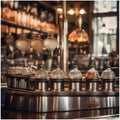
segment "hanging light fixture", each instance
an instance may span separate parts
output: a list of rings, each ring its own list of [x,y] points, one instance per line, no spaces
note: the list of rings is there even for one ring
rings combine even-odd
[[[53,60],[52,62],[53,54],[53,52],[57,46],[58,42],[56,38],[55,38],[53,33],[51,31],[49,34],[48,32],[48,36],[44,41],[44,47],[48,50],[49,50],[51,55],[49,56],[48,63],[48,70],[51,71],[52,65]]]
[[[73,3],[72,5],[71,3],[70,8],[67,12],[67,14],[72,15],[76,14],[75,13]]]
[[[33,34],[32,38],[33,37],[34,38],[30,41],[30,45],[33,50],[35,50],[37,55],[40,56],[41,51],[42,53],[43,47],[43,41],[41,37],[41,34]]]
[[[83,16],[79,15],[78,20],[78,26],[75,30],[70,33],[68,40],[71,42],[76,42],[74,41],[81,42],[88,42],[88,38],[89,40],[87,32],[83,29],[82,29],[81,25],[82,27],[82,17]]]
[[[20,51],[23,56],[24,56],[26,51],[28,50],[30,45],[28,40],[27,39],[25,34],[21,34],[19,39],[17,40],[16,41],[16,46]]]
[[[84,8],[82,8],[79,10],[79,14],[84,15],[82,14],[86,14],[86,12]]]

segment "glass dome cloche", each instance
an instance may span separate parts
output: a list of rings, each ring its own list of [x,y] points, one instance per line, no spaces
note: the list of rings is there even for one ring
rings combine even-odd
[[[109,66],[107,69],[102,72],[101,77],[102,79],[106,79],[111,80],[115,79],[115,74],[111,69]]]
[[[40,69],[39,67],[35,74],[35,78],[46,79],[47,79],[49,75],[48,76],[48,72],[44,69],[43,65],[40,65]]]
[[[97,70],[93,67],[91,69],[87,71],[86,76],[87,79],[94,79],[92,80],[96,79],[99,79],[99,74]]]
[[[82,73],[81,72],[77,67],[76,65],[72,70],[70,70],[69,74],[69,78],[72,80],[76,80],[74,79],[78,80],[82,79]]]
[[[64,72],[61,70],[59,65],[58,64],[57,68],[52,71],[50,75],[51,77],[51,79],[58,79],[59,80],[64,78]]]

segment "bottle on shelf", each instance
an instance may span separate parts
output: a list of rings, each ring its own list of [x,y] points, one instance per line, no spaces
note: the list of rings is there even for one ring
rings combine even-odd
[[[21,23],[23,26],[27,26],[27,16],[26,9],[27,9],[26,5],[24,5],[21,10],[21,17],[22,15]]]
[[[2,18],[7,19],[5,20],[10,20],[11,16],[11,12],[10,5],[9,1],[3,1],[2,12]]]
[[[19,2],[18,1],[14,1],[14,5],[15,17],[14,22],[17,23],[18,19],[18,8]]]
[[[21,23],[22,19],[22,14],[21,10],[22,8],[21,4],[19,4],[18,10],[17,21],[18,26],[19,25],[23,24]]]
[[[11,13],[11,17],[10,21],[15,22],[15,13],[14,2],[12,1],[10,1],[10,5]]]

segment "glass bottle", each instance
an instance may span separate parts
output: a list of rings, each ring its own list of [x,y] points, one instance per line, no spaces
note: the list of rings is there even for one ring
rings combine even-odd
[[[18,19],[18,4],[19,4],[17,0],[16,2],[15,0],[14,5],[15,17],[14,22],[17,23]]]
[[[30,27],[33,28],[34,28],[35,19],[37,14],[37,5],[35,4],[34,3],[30,11]]]
[[[14,2],[12,1],[10,1],[10,5],[11,13],[11,19],[10,20],[14,22],[15,20],[15,13]]]
[[[17,20],[17,24],[21,25],[22,18],[22,14],[21,9],[22,7],[19,3],[18,11]]]
[[[24,26],[26,26],[27,19],[26,10],[26,6],[24,5],[22,10],[21,11],[21,17],[22,15],[21,24]]]
[[[30,27],[30,11],[31,7],[30,4],[28,4],[26,10],[27,14],[26,18],[27,16],[26,21],[27,21],[26,24],[27,27]]]
[[[9,20],[10,20],[11,16],[11,11],[9,2],[4,2],[4,6],[2,11],[3,13],[2,14],[4,15],[2,15],[4,19]]]

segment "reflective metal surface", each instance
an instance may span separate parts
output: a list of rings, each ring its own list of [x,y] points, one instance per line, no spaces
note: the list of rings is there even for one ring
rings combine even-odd
[[[103,88],[103,90],[106,91],[114,91],[114,86],[113,82],[104,82],[103,85],[104,83]]]
[[[111,108],[118,108],[119,106],[119,96],[114,95],[108,96],[110,95],[103,95],[98,93],[98,96],[97,94],[92,96],[88,94],[85,94],[84,92],[79,95],[72,95],[74,93],[71,93],[71,95],[64,92],[63,96],[62,93],[60,96],[60,92],[50,92],[52,93],[47,92],[46,96],[45,93],[46,92],[38,93],[32,93],[26,92],[26,94],[23,93],[25,92],[17,92],[17,90],[10,93],[9,91],[6,91],[6,106],[11,109],[18,110],[20,110],[30,112],[47,112],[60,111],[64,111],[81,110],[94,109]],[[48,94],[50,95],[47,95]]]

